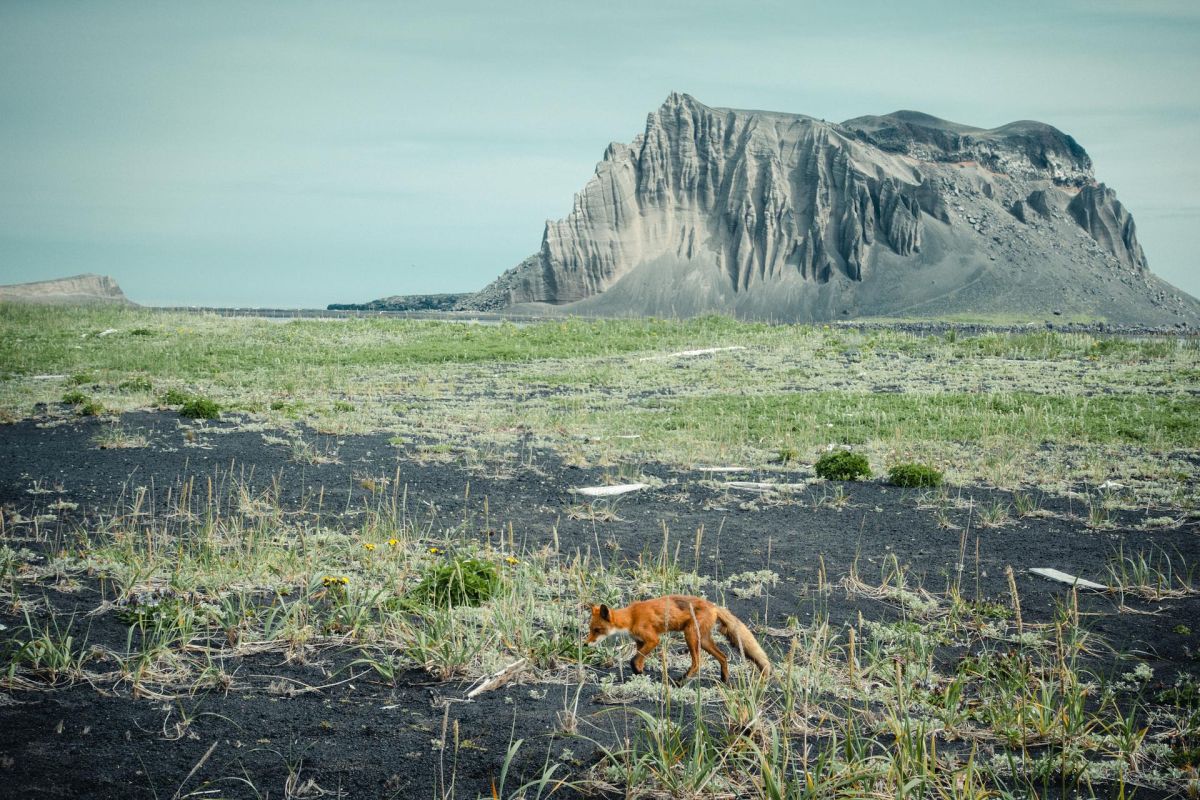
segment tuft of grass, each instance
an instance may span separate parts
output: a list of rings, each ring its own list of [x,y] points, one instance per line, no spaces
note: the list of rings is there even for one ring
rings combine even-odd
[[[1010,505],[999,500],[995,500],[990,503],[983,505],[978,509],[977,516],[979,526],[985,528],[1001,527],[1011,522],[1010,511]]]
[[[315,445],[302,438],[298,437],[289,442],[290,456],[291,460],[301,463],[312,465],[333,464],[340,463],[335,449],[327,448],[323,451],[318,449]]]
[[[75,412],[80,416],[97,416],[105,412],[104,406],[99,402],[95,400],[88,395],[78,390],[71,390],[63,395],[62,399],[62,403],[74,406]]]
[[[130,449],[148,447],[149,439],[144,433],[131,431],[119,425],[114,424],[109,426],[92,438],[93,444],[100,449]]]
[[[1151,602],[1184,597],[1197,594],[1200,590],[1194,579],[1194,569],[1180,553],[1173,556],[1160,548],[1147,551],[1126,552],[1123,547],[1110,558],[1107,566],[1108,584],[1114,587],[1122,594],[1130,594]]]
[[[618,514],[615,502],[596,501],[592,502],[575,504],[568,507],[566,511],[568,519],[603,523],[623,520]]]
[[[126,392],[149,392],[153,390],[153,386],[149,379],[142,376],[136,376],[119,383],[117,387],[119,391]]]
[[[178,388],[171,388],[164,391],[160,397],[161,404],[170,406],[181,405],[186,402],[191,398],[190,394]]]
[[[799,449],[793,446],[786,445],[780,447],[776,454],[776,459],[778,463],[786,466],[798,461],[800,457],[800,453]]]
[[[77,389],[66,392],[62,397],[62,403],[76,406],[81,405],[90,401],[90,396],[83,392]]]
[[[412,594],[415,599],[437,607],[475,606],[487,601],[499,590],[502,581],[494,563],[473,557],[453,557],[446,563],[434,565],[428,568],[419,584],[415,587]]]
[[[871,470],[867,459],[864,455],[845,450],[839,450],[822,455],[817,461],[814,466],[817,476],[829,480],[836,480],[849,481],[872,476]]]
[[[899,463],[889,468],[888,477],[890,482],[897,486],[910,488],[925,487],[936,487],[942,484],[943,474],[935,468],[927,464],[919,463]]]

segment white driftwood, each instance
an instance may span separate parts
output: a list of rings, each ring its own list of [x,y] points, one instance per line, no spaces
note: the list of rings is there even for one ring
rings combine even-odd
[[[586,487],[575,488],[574,491],[585,496],[596,497],[603,497],[614,496],[640,490],[650,485],[643,483],[633,483],[608,486]]]
[[[485,678],[467,693],[466,698],[471,699],[483,693],[496,689],[510,680],[522,670],[528,662],[522,657]]]
[[[751,471],[752,468],[747,467],[727,466],[717,466],[715,467],[698,467],[696,471],[707,473],[735,473]]]
[[[1109,587],[1092,581],[1068,574],[1052,568],[1031,568],[1029,571],[1034,574],[1055,581],[1080,588],[1104,591],[1108,591]]]
[[[727,488],[761,492],[774,491],[778,490],[787,491],[791,491],[800,490],[806,488],[806,484],[802,483],[780,483],[748,481],[730,481],[723,484]]]
[[[718,347],[681,351],[663,355],[649,356],[639,359],[642,361],[647,361],[670,358],[682,358],[693,357],[712,354],[720,352],[736,351],[746,349],[742,346],[729,346],[725,347]]]

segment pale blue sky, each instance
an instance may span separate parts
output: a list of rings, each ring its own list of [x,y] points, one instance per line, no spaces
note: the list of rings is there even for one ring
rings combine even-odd
[[[907,108],[986,128],[1018,119],[1042,119],[1076,136],[1134,216],[1153,271],[1200,296],[1200,3],[1072,1],[807,3],[787,2],[304,3],[72,2],[0,1],[0,284],[89,272],[112,274],[138,303],[317,307],[393,294],[474,290],[537,249],[545,219],[564,217],[610,140],[629,141],[672,89],[711,105],[792,111],[834,120]]]

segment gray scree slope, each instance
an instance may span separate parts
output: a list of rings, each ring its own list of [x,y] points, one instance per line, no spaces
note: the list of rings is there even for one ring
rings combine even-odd
[[[1200,302],[1150,274],[1131,217],[1109,188],[1095,181],[1091,159],[1073,138],[1046,124],[1024,120],[986,131],[909,111],[832,123],[796,114],[711,108],[684,94],[671,94],[631,144],[612,143],[566,219],[547,222],[540,250],[461,303],[462,309],[621,315],[689,316],[717,311],[748,319],[807,321],[870,316],[926,317],[953,314],[1081,315],[1113,322],[1162,325],[1200,323]]]

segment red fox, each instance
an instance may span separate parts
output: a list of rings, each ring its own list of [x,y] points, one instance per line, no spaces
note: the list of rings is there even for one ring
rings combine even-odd
[[[678,683],[682,683],[699,673],[701,647],[719,662],[722,681],[729,683],[728,659],[712,638],[713,627],[717,626],[728,641],[759,668],[764,676],[770,673],[771,665],[765,653],[749,629],[728,610],[699,597],[671,595],[634,603],[623,609],[613,609],[605,605],[593,605],[587,644],[595,644],[613,633],[624,632],[630,634],[638,649],[629,663],[633,673],[643,673],[645,658],[654,650],[665,633],[683,631],[692,661],[690,669]]]

